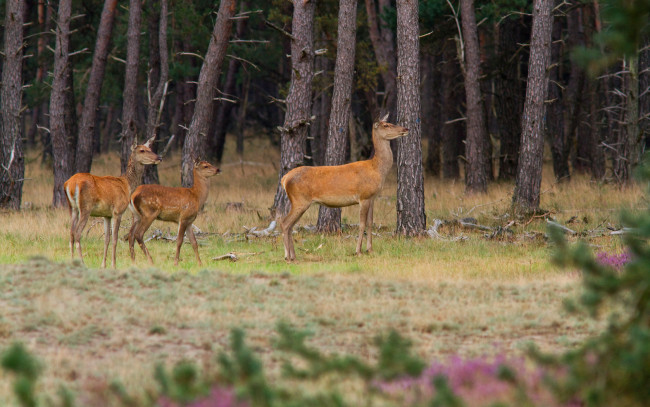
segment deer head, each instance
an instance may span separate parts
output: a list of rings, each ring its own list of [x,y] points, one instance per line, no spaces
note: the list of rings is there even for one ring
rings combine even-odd
[[[194,170],[196,174],[204,178],[210,177],[216,175],[220,173],[220,169],[214,166],[208,162],[195,159],[194,162]]]
[[[387,122],[388,114],[386,114],[373,124],[373,133],[381,139],[390,140],[408,135],[408,129],[404,127],[400,126]]]
[[[157,154],[151,150],[150,145],[154,138],[152,136],[146,143],[132,147],[132,155],[134,160],[139,163],[145,165],[157,164],[161,162],[162,158]]]

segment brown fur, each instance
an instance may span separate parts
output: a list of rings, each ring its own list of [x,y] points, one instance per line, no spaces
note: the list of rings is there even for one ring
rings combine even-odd
[[[313,202],[330,207],[344,207],[360,203],[360,213],[359,236],[356,249],[356,255],[361,254],[362,238],[367,224],[369,228],[367,235],[367,251],[372,252],[372,217],[374,199],[382,189],[385,178],[392,165],[393,158],[389,140],[407,135],[409,129],[386,122],[384,118],[373,124],[373,141],[375,153],[372,159],[336,166],[299,167],[290,171],[280,180],[291,202],[291,210],[280,222],[282,228],[286,260],[295,260],[295,251],[291,234],[294,225]]]
[[[155,219],[178,223],[177,247],[174,265],[178,265],[180,251],[186,231],[194,250],[198,263],[202,265],[199,255],[197,242],[191,226],[199,211],[203,207],[208,195],[208,178],[219,173],[219,169],[207,162],[195,162],[193,173],[194,184],[191,188],[171,187],[156,185],[141,185],[132,193],[129,207],[134,216],[134,222],[129,235],[129,248],[132,260],[135,260],[134,242],[136,239],[149,261],[153,264],[152,258],[143,240],[144,235]]]
[[[141,183],[144,165],[158,164],[162,158],[152,151],[149,146],[151,139],[144,144],[133,147],[127,168],[126,173],[119,177],[109,176],[97,176],[87,173],[77,173],[67,180],[64,185],[71,216],[70,242],[71,256],[74,260],[74,247],[77,242],[79,255],[83,263],[83,258],[80,240],[84,228],[90,216],[104,218],[105,240],[102,268],[105,268],[108,246],[111,239],[111,231],[113,236],[113,248],[112,267],[115,269],[117,237],[122,214],[128,206],[130,193]]]

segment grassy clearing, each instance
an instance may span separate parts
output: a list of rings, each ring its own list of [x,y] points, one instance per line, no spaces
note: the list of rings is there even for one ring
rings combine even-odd
[[[578,292],[579,273],[557,268],[550,263],[552,249],[543,237],[545,221],[531,218],[513,226],[514,234],[490,241],[480,232],[445,226],[438,231],[449,238],[466,236],[464,241],[395,238],[395,173],[390,177],[375,207],[374,254],[354,257],[358,207],[344,208],[343,222],[350,225],[340,236],[323,236],[300,228],[295,237],[298,263],[284,263],[281,237],[246,238],[243,226],[263,228],[269,225],[268,212],[277,183],[275,150],[260,139],[247,147],[246,165],[233,158],[220,167],[224,174],[212,179],[210,198],[195,224],[206,234],[199,242],[204,267],[197,266],[190,245],[183,245],[180,268],[173,267],[174,243],[160,239],[146,243],[157,265],[150,267],[137,246],[137,263],[132,266],[125,241],[118,244],[118,270],[99,270],[103,246],[103,226],[92,222],[82,241],[88,269],[70,261],[68,244],[69,216],[66,210],[49,209],[52,182],[49,168],[42,168],[35,157],[28,161],[24,195],[25,211],[0,213],[0,255],[0,350],[15,340],[24,341],[46,364],[43,386],[52,393],[61,382],[83,392],[107,386],[111,379],[120,379],[131,391],[152,386],[152,367],[155,362],[188,359],[206,361],[226,346],[231,327],[241,327],[272,369],[277,369],[275,356],[268,350],[276,323],[282,319],[314,332],[312,343],[327,352],[348,353],[373,358],[372,337],[393,327],[414,341],[416,352],[428,359],[456,353],[469,356],[503,351],[517,353],[531,340],[546,349],[564,349],[598,330],[599,326],[563,312],[562,300]],[[624,207],[634,211],[647,206],[641,190],[594,183],[581,176],[566,184],[554,184],[549,169],[542,184],[542,204],[560,223],[568,225],[597,249],[620,251],[618,237],[588,237],[593,230],[609,226],[618,227],[618,211]],[[486,196],[465,196],[463,183],[427,178],[425,188],[428,225],[436,218],[448,220],[470,216],[482,225],[505,226],[511,219],[508,213],[513,184],[493,184]],[[159,167],[163,184],[179,185],[179,156],[169,156]],[[120,164],[116,154],[96,158],[92,171],[97,174],[116,174]],[[0,404],[9,404],[9,383],[0,375]],[[241,254],[238,263],[210,260],[229,251]],[[314,205],[300,221],[300,225],[316,224],[317,210]],[[156,228],[175,235],[175,225],[155,222],[146,237]],[[128,212],[122,221],[125,234],[131,221]]]

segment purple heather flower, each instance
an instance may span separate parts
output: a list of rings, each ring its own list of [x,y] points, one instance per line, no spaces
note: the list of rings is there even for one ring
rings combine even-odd
[[[499,378],[499,371],[502,366],[506,366],[516,373],[518,384],[522,387],[533,404],[541,406],[556,406],[569,407],[573,404],[562,404],[556,401],[548,388],[544,386],[543,380],[546,373],[543,369],[535,367],[523,358],[510,358],[500,355],[493,357],[482,357],[466,359],[456,355],[443,362],[437,361],[428,366],[418,378],[406,377],[387,382],[376,383],[378,389],[391,396],[402,399],[405,406],[418,404],[430,399],[435,395],[435,389],[432,383],[434,378],[441,375],[445,377],[452,391],[464,401],[468,406],[488,406],[498,402],[511,403],[516,401],[518,389],[517,385]]]
[[[603,251],[596,253],[596,260],[599,264],[610,267],[616,270],[621,270],[632,258],[630,253],[626,251],[619,253],[611,253]]]

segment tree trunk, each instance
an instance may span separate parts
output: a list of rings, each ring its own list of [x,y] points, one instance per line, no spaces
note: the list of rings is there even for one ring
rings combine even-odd
[[[573,107],[569,105],[567,98],[570,92],[564,92],[564,88],[561,84],[563,81],[563,69],[562,47],[564,43],[563,38],[563,31],[564,25],[562,19],[556,19],[553,24],[551,52],[551,62],[553,66],[550,70],[547,111],[547,126],[550,142],[553,167],[556,180],[561,180],[568,181],[570,176],[569,163],[569,156],[571,144],[569,141],[570,133],[565,125],[565,108],[573,110]]]
[[[570,76],[564,100],[565,126],[565,138],[568,151],[577,138],[577,144],[576,158],[573,166],[575,171],[585,172],[590,168],[592,159],[590,145],[592,138],[588,132],[580,131],[580,124],[586,120],[584,106],[586,102],[585,81],[585,71],[572,59],[571,64]],[[584,32],[582,22],[582,8],[578,7],[571,11],[567,17],[568,32],[567,39],[567,44],[569,49],[573,49],[585,46]],[[556,174],[556,178],[560,179],[561,175],[568,176],[568,168],[566,174]]]
[[[66,93],[72,90],[68,88],[71,65],[69,59],[70,26],[71,12],[71,0],[60,0],[57,14],[54,62],[54,66],[51,97],[50,102],[50,130],[53,147],[53,156],[54,184],[52,206],[57,207],[67,206],[67,199],[63,187],[64,182],[74,173],[74,146],[71,142],[71,137],[69,119],[65,117],[69,110],[69,103]]]
[[[207,138],[212,112],[213,101],[221,67],[229,41],[232,24],[236,4],[235,0],[221,0],[218,15],[200,73],[197,89],[197,95],[193,114],[188,133],[185,138],[182,157],[182,185],[186,187],[193,185],[193,175],[194,159],[205,155],[207,144]]]
[[[533,24],[530,45],[530,54],[526,95],[522,125],[521,150],[513,199],[513,208],[516,214],[525,214],[537,211],[539,208],[543,158],[545,102],[548,90],[548,71],[551,50],[553,18],[552,12],[554,0],[534,0],[533,7]]]
[[[640,120],[639,125],[640,138],[643,146],[647,145],[650,141],[650,34],[646,34],[642,41],[642,49],[639,54],[639,94],[639,116]]]
[[[39,29],[41,33],[38,37],[37,44],[37,54],[36,56],[38,65],[34,81],[35,87],[42,88],[46,72],[47,58],[46,52],[50,53],[46,48],[49,32],[49,13],[50,6],[46,4],[45,0],[38,0],[37,7],[37,20]],[[37,126],[42,125],[43,109],[44,102],[40,96],[32,110],[32,115],[31,126],[28,132],[27,137],[29,145],[34,146],[36,143],[36,136],[39,132]]]
[[[76,172],[82,172],[86,173],[90,172],[92,162],[93,150],[93,139],[97,122],[97,117],[101,92],[106,66],[110,43],[116,11],[117,0],[105,0],[98,30],[96,42],[88,83],[86,90],[78,136],[78,141],[75,166]]]
[[[522,19],[507,18],[499,25],[498,44],[499,63],[495,81],[495,108],[499,124],[500,140],[499,163],[499,179],[507,181],[515,179],[517,169],[520,146],[521,118],[523,110],[525,91],[520,71],[522,60],[520,49],[522,43],[526,42],[524,33],[525,29]]]
[[[397,49],[398,53],[397,80],[397,123],[409,129],[409,136],[398,138],[397,171],[398,180],[397,197],[397,234],[413,236],[422,233],[426,226],[424,207],[423,171],[421,142],[419,44],[418,0],[402,0],[397,3]]]
[[[474,192],[483,193],[487,192],[488,171],[487,138],[487,132],[485,120],[485,115],[479,81],[480,71],[480,52],[474,6],[474,0],[461,0],[460,5],[461,9],[462,29],[464,38],[465,58],[465,87],[467,110],[467,132],[465,154],[467,161],[465,178],[467,192]]]
[[[127,51],[125,81],[123,97],[122,120],[121,149],[121,172],[125,173],[131,152],[131,148],[134,143],[138,132],[137,113],[137,82],[139,62],[140,37],[141,17],[142,12],[140,0],[129,0],[129,18],[127,34]]]
[[[337,46],[332,103],[332,108],[330,117],[325,160],[325,165],[329,166],[344,164],[346,155],[350,114],[355,57],[356,35],[356,18],[357,0],[339,0]],[[341,228],[341,209],[320,206],[317,226],[318,232],[332,233],[339,232]]]
[[[454,39],[447,39],[443,46],[443,62],[441,75],[442,103],[442,126],[441,130],[442,148],[442,170],[443,178],[448,179],[456,179],[460,177],[460,171],[458,162],[458,158],[461,153],[464,134],[464,126],[463,122],[458,120],[461,115],[458,109],[462,104],[463,100],[462,95],[457,86],[458,82],[457,79],[460,68],[458,64]]]
[[[155,14],[152,9],[152,20],[149,25],[152,29],[150,31],[150,73],[148,84],[148,105],[147,114],[146,135],[145,139],[157,138],[161,124],[161,117],[163,112],[169,77],[168,49],[167,44],[167,24],[168,4],[167,0],[160,0],[160,5],[159,22],[156,21]],[[159,184],[158,170],[156,165],[149,165],[144,168],[143,184]],[[152,151],[158,152],[158,143],[157,141],[152,144]]]
[[[436,67],[440,55],[430,54],[423,57],[422,76],[422,123],[423,137],[428,140],[425,168],[426,172],[434,176],[440,175],[441,170],[440,153],[441,139],[440,135],[441,127],[441,106],[440,99],[441,75],[439,71]]]
[[[633,55],[626,58],[626,73],[624,79],[624,88],[625,96],[624,101],[623,122],[620,128],[618,144],[618,157],[615,161],[614,170],[614,175],[619,183],[624,184],[631,182],[632,172],[640,160],[640,136],[638,123],[639,115],[639,85],[638,62],[638,55]]]
[[[379,16],[377,12],[377,5],[375,0],[365,0],[366,11],[368,19],[369,33],[374,52],[381,71],[382,80],[384,84],[384,96],[381,105],[383,110],[394,118],[396,99],[396,91],[397,87],[396,76],[396,63],[394,42],[391,30],[381,24],[381,18],[379,17],[385,6],[392,8],[389,1],[383,0],[379,0]]]
[[[228,127],[228,122],[232,111],[236,104],[228,101],[216,101],[214,106],[215,116],[214,124],[210,129],[210,137],[209,142],[210,156],[214,158],[216,162],[221,163],[223,158],[223,153]],[[223,89],[224,96],[229,99],[235,94],[237,74],[241,64],[234,58],[229,60],[225,82]],[[247,26],[248,19],[238,19],[236,24],[235,31],[237,38],[242,38]],[[248,7],[248,1],[242,1],[240,7],[241,12],[245,11]]]
[[[290,170],[302,164],[304,159],[306,137],[311,119],[312,84],[314,60],[313,35],[315,1],[295,1],[293,10],[291,50],[291,83],[288,95],[286,100],[287,106],[284,123],[281,129],[281,150],[279,180]],[[272,217],[283,216],[288,212],[290,206],[286,193],[279,181],[271,210]]]
[[[1,111],[0,158],[0,208],[19,210],[21,204],[24,173],[24,163],[21,118],[23,80],[22,76],[23,54],[23,27],[25,4],[24,0],[7,0],[4,28],[4,57],[2,75],[2,87],[0,91],[2,113]]]

